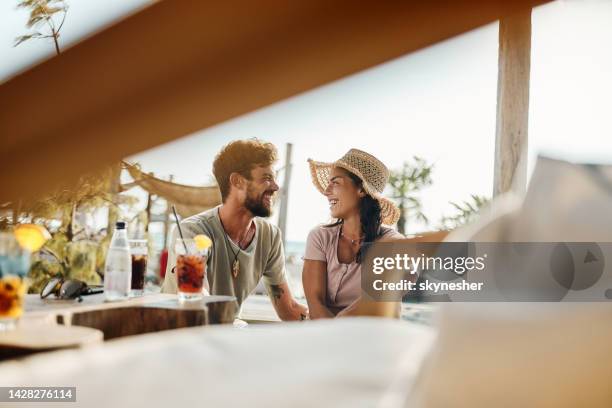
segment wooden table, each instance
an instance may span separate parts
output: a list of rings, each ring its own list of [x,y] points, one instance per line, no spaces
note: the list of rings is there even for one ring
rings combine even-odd
[[[68,326],[83,326],[103,330],[105,340],[120,337],[170,329],[220,323],[233,323],[236,305],[235,298],[230,296],[205,296],[201,301],[179,302],[176,295],[154,293],[115,302],[105,302],[103,294],[84,296],[82,303],[75,300],[42,299],[37,295],[27,295],[22,323],[29,325],[44,323],[49,324],[53,323]]]
[[[206,296],[201,301],[179,302],[176,295],[155,293],[116,302],[105,302],[103,294],[84,296],[82,303],[74,300],[41,299],[39,295],[26,295],[25,310],[15,330],[0,334],[0,358],[12,357],[35,352],[82,346],[104,340],[165,330],[221,323],[233,323],[237,306],[234,297],[229,296]]]

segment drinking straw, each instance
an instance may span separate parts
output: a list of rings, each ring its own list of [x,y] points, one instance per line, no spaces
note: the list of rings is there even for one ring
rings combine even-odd
[[[172,209],[175,217],[175,219],[182,242],[185,249],[186,253],[190,253],[189,252],[186,245],[180,224],[175,207],[176,206],[172,205]]]

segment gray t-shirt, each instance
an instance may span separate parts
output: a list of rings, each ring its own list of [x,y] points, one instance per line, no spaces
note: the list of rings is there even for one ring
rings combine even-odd
[[[206,276],[208,285],[204,284],[211,295],[226,295],[235,296],[239,307],[248,296],[255,288],[262,276],[268,290],[270,285],[278,285],[286,282],[285,263],[280,229],[261,218],[255,217],[254,221],[256,229],[255,234],[249,246],[245,250],[240,249],[230,238],[226,236],[219,217],[219,206],[202,213],[192,216],[181,221],[181,228],[185,238],[191,238],[199,234],[204,234],[211,238],[213,244],[207,262]],[[177,288],[176,274],[171,272],[176,263],[174,245],[179,234],[175,227],[169,242],[167,270],[161,292],[168,293],[177,293]],[[236,278],[232,277],[231,268],[235,255],[239,250],[238,256],[240,271]]]

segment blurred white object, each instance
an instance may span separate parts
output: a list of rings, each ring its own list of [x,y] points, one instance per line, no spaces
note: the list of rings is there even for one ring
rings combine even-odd
[[[520,407],[612,407],[612,389],[609,382],[612,377],[612,303],[447,303],[441,308],[439,337],[411,392],[402,392],[399,386],[392,387],[380,407],[403,405],[413,407],[490,407],[497,406]],[[493,201],[491,214],[482,216],[479,221],[449,234],[448,241],[499,242],[557,242],[561,241],[612,242],[612,166],[581,165],[539,157],[526,195],[522,203],[514,196],[503,196]],[[404,390],[410,387],[413,375],[408,369]]]
[[[447,305],[441,316],[439,337],[423,367],[412,393],[405,396],[405,406],[416,407],[556,407],[612,407],[612,390],[609,385],[612,374],[612,354],[609,349],[612,339],[612,308],[607,304],[546,303],[542,304],[525,303],[503,304],[472,303]]]
[[[150,408],[199,406],[204,407],[293,407],[328,407],[339,408],[374,407],[398,371],[399,360],[411,361],[415,372],[433,339],[433,331],[425,326],[388,319],[361,318],[261,325],[238,330],[232,325],[208,326],[161,332],[111,341],[82,349],[40,354],[23,360],[0,363],[0,376],[3,386],[38,386],[47,384],[77,386],[77,401],[69,406],[91,408],[112,406],[131,407],[146,406]]]

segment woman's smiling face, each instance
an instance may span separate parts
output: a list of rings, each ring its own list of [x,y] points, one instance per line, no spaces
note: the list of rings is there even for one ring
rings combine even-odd
[[[331,217],[338,219],[346,219],[350,214],[355,213],[359,214],[360,199],[365,195],[362,189],[355,184],[347,171],[339,167],[333,167],[331,171],[330,180],[328,185],[324,193],[328,200],[330,205]]]

